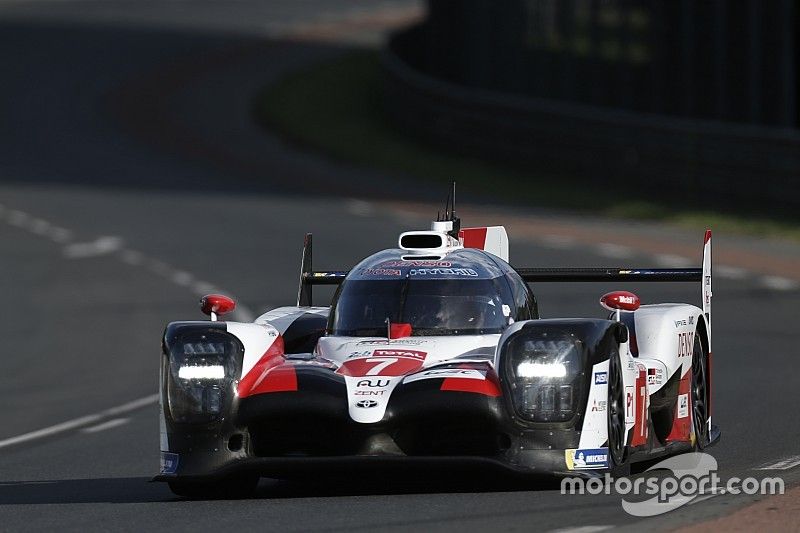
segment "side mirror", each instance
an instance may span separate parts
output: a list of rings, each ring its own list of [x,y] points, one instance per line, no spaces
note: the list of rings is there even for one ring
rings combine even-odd
[[[203,297],[200,301],[201,310],[204,314],[209,315],[212,321],[217,321],[218,317],[228,313],[234,310],[236,305],[234,300],[226,296],[218,294],[210,294]]]
[[[611,311],[616,311],[617,315],[618,322],[620,318],[620,311],[635,311],[640,307],[641,303],[639,297],[633,293],[626,291],[614,291],[603,295],[600,299],[600,305]]]

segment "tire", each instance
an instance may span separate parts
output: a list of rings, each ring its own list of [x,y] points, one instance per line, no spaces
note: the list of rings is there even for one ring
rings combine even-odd
[[[709,389],[708,384],[708,359],[700,339],[701,330],[696,330],[695,335],[691,368],[692,374],[690,388],[692,412],[692,417],[696,441],[695,448],[701,450],[708,446],[710,440],[708,422]]]
[[[607,402],[609,470],[613,475],[627,475],[630,471],[630,465],[627,460],[628,452],[625,434],[625,409],[624,386],[619,353],[615,353],[609,359],[608,384],[608,398]]]
[[[175,495],[189,499],[195,500],[214,499],[242,499],[251,497],[254,493],[259,481],[259,476],[247,475],[211,481],[193,481],[177,480],[168,482],[169,488]]]

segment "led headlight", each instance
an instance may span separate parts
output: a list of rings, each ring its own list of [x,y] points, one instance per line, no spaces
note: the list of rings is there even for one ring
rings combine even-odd
[[[238,342],[226,332],[210,330],[200,331],[190,331],[176,337],[169,348],[167,395],[170,412],[174,421],[198,423],[215,421],[221,418],[233,395],[235,378],[238,366],[237,354],[240,350]]]
[[[574,417],[580,381],[582,356],[576,341],[571,335],[559,332],[551,333],[539,331],[533,333],[521,333],[509,340],[504,350],[506,361],[506,373],[509,379],[514,407],[518,414],[525,419],[536,422],[555,422],[568,420]]]
[[[180,379],[191,380],[217,380],[224,379],[225,375],[225,367],[222,365],[204,365],[190,365],[179,367],[178,376]]]

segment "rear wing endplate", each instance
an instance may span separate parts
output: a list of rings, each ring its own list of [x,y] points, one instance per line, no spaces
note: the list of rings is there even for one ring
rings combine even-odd
[[[312,289],[313,285],[339,285],[345,278],[349,271],[312,271],[312,234],[308,232],[305,236],[301,264],[300,279],[297,300],[297,306],[312,306]]]

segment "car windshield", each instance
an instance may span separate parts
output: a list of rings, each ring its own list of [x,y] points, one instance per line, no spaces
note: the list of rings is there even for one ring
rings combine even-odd
[[[391,323],[410,323],[413,336],[432,335],[456,335],[501,333],[508,323],[509,306],[504,306],[500,296],[502,278],[490,279],[446,279],[428,280],[406,279],[378,280],[348,280],[344,282],[338,294],[331,313],[330,330],[332,334],[344,336],[385,336],[387,332],[387,317]]]

